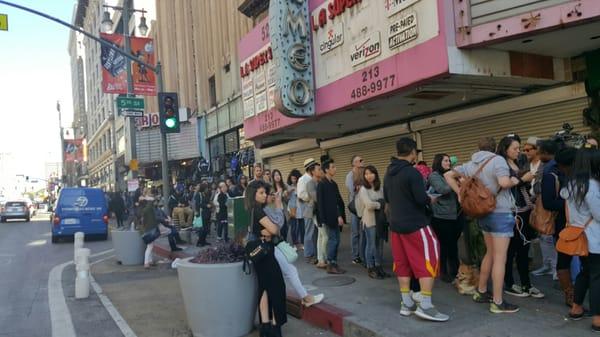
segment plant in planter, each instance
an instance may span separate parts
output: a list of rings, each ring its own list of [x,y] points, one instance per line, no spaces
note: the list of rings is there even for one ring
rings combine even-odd
[[[189,261],[193,263],[206,264],[210,264],[233,263],[243,261],[244,257],[244,247],[239,244],[235,242],[230,243],[220,244],[202,250],[192,259]]]
[[[188,323],[195,337],[232,336],[230,337],[244,336],[252,330],[257,306],[257,283],[254,273],[248,275],[243,271],[244,248],[240,243],[232,242],[209,247],[201,250],[197,256],[182,260],[177,266],[179,281],[187,316]]]

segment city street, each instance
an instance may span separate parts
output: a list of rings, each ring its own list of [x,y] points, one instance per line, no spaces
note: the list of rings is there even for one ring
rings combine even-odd
[[[54,291],[49,289],[49,277],[52,269],[56,266],[73,260],[73,242],[67,242],[52,244],[50,230],[49,213],[43,213],[36,216],[28,223],[17,220],[13,220],[0,224],[0,276],[0,331],[0,336],[5,337],[52,336],[50,311],[55,309],[49,306],[49,292]],[[86,247],[91,249],[92,255],[110,249],[111,245],[109,241],[85,242]],[[70,311],[74,321],[79,320],[80,312]],[[74,294],[65,294],[68,302],[73,300]],[[80,336],[93,336],[83,332]],[[60,281],[62,273],[57,275]],[[99,327],[89,327],[91,330]]]

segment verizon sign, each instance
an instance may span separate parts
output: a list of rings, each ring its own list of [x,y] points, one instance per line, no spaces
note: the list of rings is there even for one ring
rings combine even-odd
[[[392,49],[399,47],[417,38],[418,37],[417,16],[416,12],[411,12],[401,17],[396,21],[392,23],[389,27],[389,48]]]
[[[376,57],[381,54],[381,47],[380,32],[376,31],[367,37],[354,44],[350,55],[350,59],[352,66],[356,66]]]

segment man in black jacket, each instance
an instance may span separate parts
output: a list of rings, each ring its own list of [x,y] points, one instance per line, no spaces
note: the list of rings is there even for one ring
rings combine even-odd
[[[413,313],[422,318],[433,321],[447,321],[450,317],[441,313],[432,305],[431,297],[434,281],[438,271],[438,259],[439,245],[437,239],[429,226],[430,220],[428,209],[431,203],[436,201],[426,193],[425,185],[421,175],[413,166],[417,158],[418,151],[416,142],[410,138],[401,138],[396,142],[397,157],[393,157],[385,175],[384,186],[384,197],[389,211],[388,216],[391,232],[391,244],[394,262],[394,270],[397,275],[402,295],[401,315],[409,316]],[[413,301],[410,291],[410,284],[411,276],[419,279],[421,290],[421,302],[417,304]]]
[[[322,168],[326,174],[317,187],[317,208],[319,215],[319,220],[321,224],[327,227],[328,236],[327,247],[327,272],[330,274],[342,274],[346,272],[337,265],[337,254],[340,241],[340,229],[344,223],[344,203],[336,183],[333,179],[336,172],[336,168],[332,159],[322,162]]]

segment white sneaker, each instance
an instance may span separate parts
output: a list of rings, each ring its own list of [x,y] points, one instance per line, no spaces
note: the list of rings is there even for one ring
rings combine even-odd
[[[416,311],[415,310],[415,315],[423,319],[431,321],[440,322],[444,322],[448,321],[450,317],[448,315],[441,313],[434,307],[432,307],[427,309],[423,309],[419,304]]]
[[[538,289],[532,286],[528,289],[528,291],[529,295],[534,298],[540,299],[545,297],[545,294],[543,293]]]
[[[402,301],[401,306],[400,315],[407,317],[416,312],[417,308],[417,303],[412,303],[414,304],[410,307],[406,306]]]
[[[531,272],[532,275],[536,276],[551,275],[552,273],[552,269],[551,267],[547,265],[543,265],[542,267]]]

